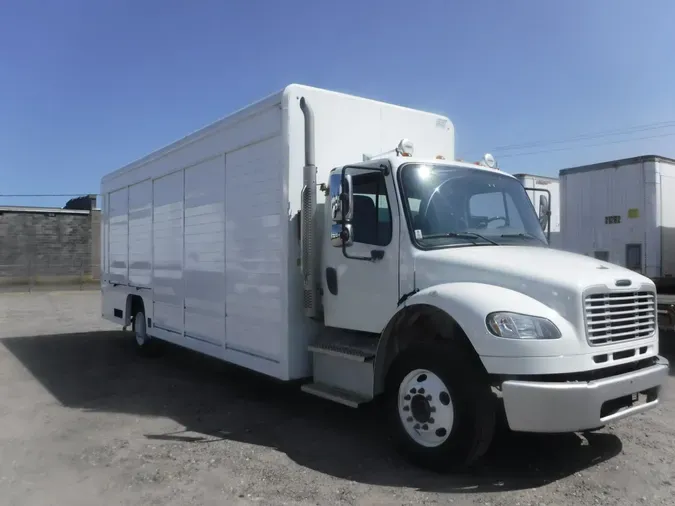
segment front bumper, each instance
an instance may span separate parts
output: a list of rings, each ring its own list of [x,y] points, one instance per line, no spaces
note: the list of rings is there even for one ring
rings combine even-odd
[[[581,431],[597,428],[603,425],[652,408],[658,404],[660,389],[667,377],[669,369],[669,363],[664,357],[658,357],[656,363],[642,369],[597,380],[585,382],[548,382],[509,380],[502,383],[502,391],[508,424],[513,431],[545,433],[557,433]]]

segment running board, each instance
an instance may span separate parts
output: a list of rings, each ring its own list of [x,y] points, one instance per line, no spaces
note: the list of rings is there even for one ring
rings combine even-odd
[[[360,362],[364,362],[373,359],[376,353],[366,350],[358,349],[340,345],[327,343],[325,344],[312,345],[308,346],[308,351],[315,353],[343,358],[344,359]]]
[[[329,333],[317,342],[308,346],[308,351],[318,354],[328,355],[354,361],[361,362],[371,361],[375,357],[377,350],[378,340],[373,338],[361,336],[356,336],[346,333]]]
[[[305,384],[301,386],[301,391],[350,407],[357,408],[362,404],[369,402],[369,399],[352,392],[347,391],[336,387],[333,387],[319,383],[315,383],[311,384]]]

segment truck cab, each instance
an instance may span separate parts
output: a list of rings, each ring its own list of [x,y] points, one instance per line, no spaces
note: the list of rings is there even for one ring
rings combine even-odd
[[[468,464],[482,455],[489,446],[501,404],[512,431],[557,433],[590,430],[656,406],[669,363],[659,355],[655,286],[648,278],[618,266],[549,247],[543,228],[547,225],[547,209],[538,214],[519,180],[499,170],[490,155],[480,164],[413,157],[413,143],[404,139],[394,151],[366,161],[334,168],[324,189],[325,202],[316,215],[321,217],[320,265],[316,272],[320,304],[311,313],[322,318],[327,330],[310,348],[314,355],[314,383],[303,385],[304,391],[355,407],[382,394],[390,429],[402,452],[420,465],[436,468]]]
[[[391,317],[391,307],[403,297],[436,285],[440,276],[454,282],[478,282],[484,275],[502,276],[498,268],[490,272],[475,262],[477,255],[492,257],[494,246],[512,246],[499,256],[532,256],[532,247],[547,247],[546,238],[529,200],[516,179],[496,169],[479,165],[402,157],[383,159],[333,170],[330,181],[330,205],[334,216],[339,214],[339,194],[343,176],[351,190],[347,223],[330,222],[330,248],[324,249],[325,268],[329,274],[324,292],[324,315],[326,326],[373,332],[382,330]],[[350,287],[340,293],[340,284]],[[523,262],[514,257],[516,265]]]

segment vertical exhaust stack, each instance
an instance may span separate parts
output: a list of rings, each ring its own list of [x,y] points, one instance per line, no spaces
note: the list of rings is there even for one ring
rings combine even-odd
[[[316,317],[318,304],[317,298],[318,292],[316,284],[316,252],[314,233],[315,229],[314,220],[317,205],[316,200],[316,174],[314,140],[314,117],[312,109],[303,96],[300,100],[300,107],[304,116],[304,126],[305,162],[303,172],[303,186],[301,196],[301,237],[300,241],[301,253],[301,266],[303,278],[303,302],[306,315],[312,318]]]

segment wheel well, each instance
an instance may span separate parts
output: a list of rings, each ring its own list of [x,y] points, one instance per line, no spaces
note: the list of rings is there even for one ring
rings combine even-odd
[[[133,317],[138,310],[144,311],[144,303],[142,297],[138,295],[128,295],[126,302],[125,321],[126,325],[130,325]]]
[[[475,366],[485,370],[479,357],[461,326],[449,314],[434,306],[423,304],[419,304],[401,310],[392,320],[382,334],[378,348],[375,365],[375,394],[383,392],[386,377],[390,367],[395,358],[405,349],[416,344],[440,344],[452,347],[459,347],[471,357],[475,358]]]

